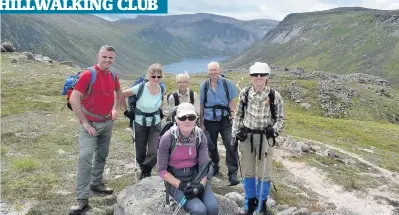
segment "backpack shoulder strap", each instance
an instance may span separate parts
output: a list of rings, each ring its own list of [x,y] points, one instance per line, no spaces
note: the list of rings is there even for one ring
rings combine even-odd
[[[161,92],[162,96],[163,96],[165,92],[165,88],[161,85],[160,84]]]
[[[246,110],[247,109],[248,101],[249,90],[251,89],[251,86],[249,86],[245,88],[245,91],[243,97],[244,95],[244,100],[241,99],[240,101],[241,105],[241,109],[242,107],[241,111],[242,111],[241,115],[241,119],[244,119]]]
[[[203,101],[204,106],[206,106],[207,98],[208,91],[210,83],[210,79],[209,79],[205,81],[204,92],[204,103]]]
[[[180,103],[178,93],[176,90],[172,95],[173,95],[175,104],[175,106],[178,106]]]
[[[276,121],[276,117],[277,119],[276,115],[275,100],[275,90],[271,88],[269,94],[268,93],[269,101],[270,108],[271,114],[271,116],[273,120],[273,125]]]
[[[88,88],[88,94],[90,94],[92,85],[93,85],[96,79],[96,76],[97,72],[95,68],[93,67],[89,67],[88,70],[90,70],[91,74],[91,81]]]
[[[189,89],[190,101],[191,104],[194,104],[194,91],[191,89]]]
[[[202,134],[202,129],[197,126],[195,126],[196,138],[196,142],[195,144],[196,148],[196,152],[197,154],[196,157],[198,161],[199,153],[200,146],[202,142],[202,138],[203,132]]]
[[[222,78],[222,79],[224,87],[226,94],[226,96],[229,104],[230,101],[228,87],[227,79],[223,77]]]
[[[113,71],[109,70],[110,71],[114,81],[116,80],[116,75]]]
[[[177,140],[176,132],[176,128],[174,127],[173,126],[170,130],[171,143],[169,149],[169,158],[170,156],[173,152],[176,146]]]
[[[138,92],[137,95],[137,99],[135,100],[139,100],[143,93],[145,85],[145,81],[143,84],[142,82],[139,86]]]

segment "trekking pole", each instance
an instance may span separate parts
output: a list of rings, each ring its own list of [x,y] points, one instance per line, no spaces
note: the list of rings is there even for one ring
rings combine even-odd
[[[262,178],[260,182],[261,184],[259,200],[257,209],[256,210],[254,213],[254,215],[258,215],[260,214],[260,210],[261,206],[263,199],[262,201],[263,184],[264,174],[266,167],[267,150],[269,145],[269,140],[267,137],[267,142],[264,154],[264,160],[263,165]]]
[[[135,134],[134,121],[132,124],[132,131],[133,143],[134,153],[135,151],[134,164],[135,167],[134,172],[136,184],[138,182],[137,179],[137,169],[138,171],[137,166],[137,152],[135,148]]]
[[[200,169],[197,175],[192,181],[192,183],[200,183],[200,182],[208,173],[210,166],[212,162],[211,160],[208,160],[206,164]],[[187,200],[184,195],[178,206],[175,211],[174,211],[172,215],[177,215],[177,214],[182,207],[184,206],[187,201]]]
[[[243,178],[242,171],[241,167],[239,153],[237,149],[237,153],[236,151],[237,155],[238,163],[241,177],[241,181],[243,182]]]

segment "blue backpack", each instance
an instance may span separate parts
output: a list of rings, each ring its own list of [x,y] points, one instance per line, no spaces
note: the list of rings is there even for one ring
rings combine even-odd
[[[134,113],[136,108],[137,102],[143,94],[145,83],[149,81],[145,78],[145,75],[142,75],[134,81],[132,85],[129,87],[131,88],[139,84],[141,84],[139,87],[137,95],[129,96],[128,99],[128,108]],[[163,96],[166,90],[166,86],[164,82],[162,81],[160,83],[161,89],[161,93]],[[134,120],[134,116],[133,118],[130,120]]]
[[[83,71],[81,71],[76,74],[69,76],[64,83],[64,87],[63,90],[62,95],[67,95],[67,106],[71,111],[72,109],[72,107],[69,100],[73,90],[81,75]],[[90,94],[91,90],[91,87],[95,81],[97,72],[94,67],[89,67],[88,69],[89,71],[90,69],[92,78],[87,90],[87,95]],[[111,71],[112,77],[113,75],[113,79],[115,82],[116,75]]]

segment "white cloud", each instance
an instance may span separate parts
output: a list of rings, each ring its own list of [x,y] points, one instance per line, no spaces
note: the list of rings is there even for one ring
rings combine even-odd
[[[229,16],[239,19],[245,20],[263,18],[270,19],[281,20],[290,13],[298,13],[314,11],[326,10],[338,7],[364,7],[369,8],[390,10],[399,9],[399,4],[398,0],[300,0],[302,1],[294,0],[244,0],[246,1],[238,0],[193,0],[189,1],[185,0],[169,0],[169,13],[174,14],[211,13]]]
[[[326,10],[339,7],[361,7],[385,10],[394,10],[399,9],[399,0],[189,0],[168,0],[168,14],[172,15],[181,14],[209,13],[232,17],[240,20],[263,19],[271,19],[281,21],[286,16],[291,13],[301,13],[306,12]],[[121,15],[110,15],[106,15],[106,19],[132,18],[137,16],[125,14]]]

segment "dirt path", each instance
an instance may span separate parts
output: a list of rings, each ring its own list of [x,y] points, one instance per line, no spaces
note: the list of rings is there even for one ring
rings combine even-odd
[[[337,207],[337,211],[346,211],[358,215],[394,215],[393,210],[393,206],[380,203],[374,200],[374,196],[362,193],[345,191],[342,187],[331,182],[322,171],[314,167],[310,167],[303,163],[289,161],[283,158],[288,153],[282,150],[276,150],[274,156],[276,160],[280,161],[291,174],[298,178],[304,187],[317,193],[323,197],[322,201],[332,203]]]
[[[358,155],[355,154],[333,146],[317,141],[307,139],[299,137],[293,136],[292,135],[293,138],[308,142],[313,143],[324,146],[325,147],[336,150],[343,154],[345,154],[351,157],[356,159],[360,162],[361,162],[378,170],[381,172],[382,176],[388,179],[397,184],[399,184],[399,180],[398,176],[394,177],[393,175],[395,175],[392,171],[382,168],[364,159]]]

